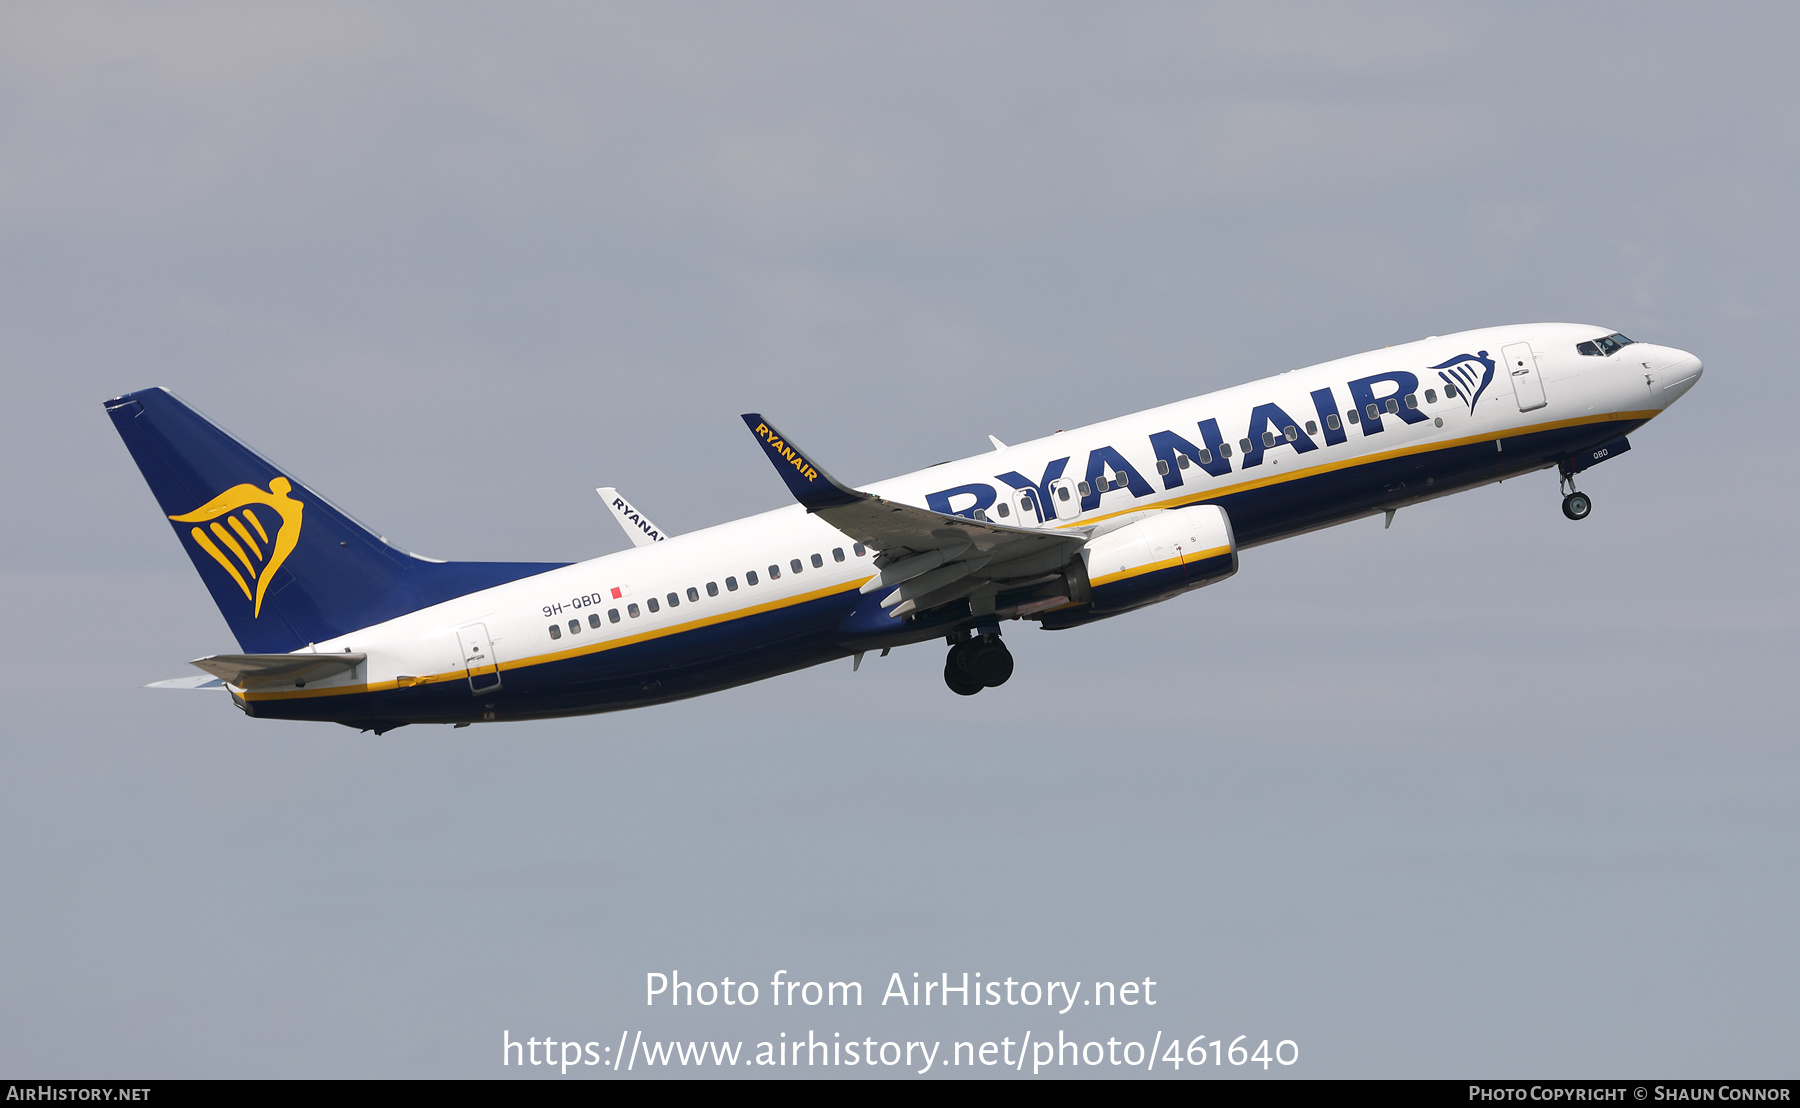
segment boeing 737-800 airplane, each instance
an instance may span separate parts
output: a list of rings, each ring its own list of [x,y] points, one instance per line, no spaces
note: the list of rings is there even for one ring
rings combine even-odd
[[[938,638],[949,641],[944,680],[959,695],[1004,684],[1014,668],[1000,626],[1018,619],[1061,630],[1127,612],[1230,577],[1247,548],[1539,470],[1559,468],[1566,517],[1585,519],[1592,502],[1573,487],[1576,473],[1630,449],[1625,436],[1659,414],[1702,376],[1701,360],[1681,350],[1641,343],[1600,327],[1547,323],[1476,330],[1364,353],[1034,440],[854,489],[844,485],[760,414],[742,417],[799,503],[685,535],[668,536],[610,488],[598,490],[635,543],[631,549],[574,564],[442,562],[399,551],[160,388],[123,395],[104,405],[244,652],[195,660],[208,675],[158,685],[225,687],[248,716],[337,722],[378,733],[405,724],[517,720],[610,711],[698,695],[837,659]]]

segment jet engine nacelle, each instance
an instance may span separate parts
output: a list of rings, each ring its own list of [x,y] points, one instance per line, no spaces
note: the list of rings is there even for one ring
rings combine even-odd
[[[1237,549],[1227,513],[1216,505],[1207,504],[1164,510],[1091,539],[1080,551],[1087,573],[1093,612],[1114,612],[1153,603],[1226,578],[1237,571]]]

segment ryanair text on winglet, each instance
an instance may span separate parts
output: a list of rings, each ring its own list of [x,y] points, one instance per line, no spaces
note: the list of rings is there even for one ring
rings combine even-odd
[[[809,482],[816,480],[819,473],[805,459],[782,440],[776,437],[773,431],[764,423],[759,423],[755,430],[758,437],[764,440],[769,450],[792,464],[801,475]]]

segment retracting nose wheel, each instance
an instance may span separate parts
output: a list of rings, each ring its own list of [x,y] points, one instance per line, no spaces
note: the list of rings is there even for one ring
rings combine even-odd
[[[960,695],[972,695],[988,687],[997,687],[1005,683],[1013,673],[1014,659],[997,634],[989,633],[955,643],[947,656],[944,675],[947,686]]]

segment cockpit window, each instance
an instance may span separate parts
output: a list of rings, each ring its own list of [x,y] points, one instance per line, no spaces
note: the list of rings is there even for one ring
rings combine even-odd
[[[1578,354],[1589,356],[1604,356],[1609,355],[1626,346],[1631,345],[1634,341],[1620,333],[1613,334],[1596,340],[1578,343],[1576,347]]]

